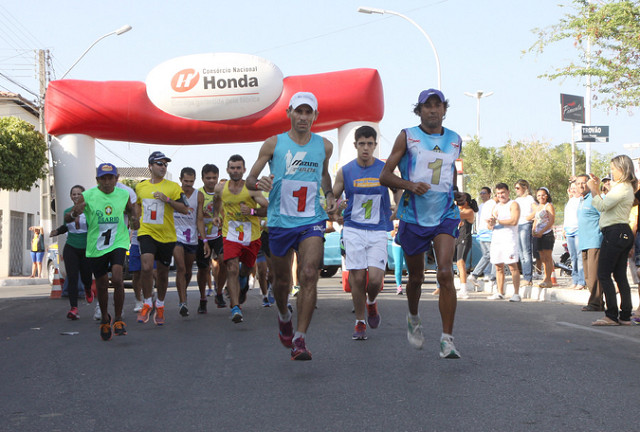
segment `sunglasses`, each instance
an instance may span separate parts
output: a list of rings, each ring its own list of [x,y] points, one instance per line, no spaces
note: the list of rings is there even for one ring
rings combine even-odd
[[[158,166],[161,166],[168,167],[168,163],[167,162],[159,161],[155,161],[154,164]]]

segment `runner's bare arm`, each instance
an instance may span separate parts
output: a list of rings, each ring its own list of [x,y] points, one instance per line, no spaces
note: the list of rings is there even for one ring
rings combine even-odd
[[[323,137],[325,148],[325,159],[323,163],[322,182],[321,186],[324,192],[325,190],[326,205],[326,209],[327,213],[333,213],[337,210],[336,202],[336,198],[333,192],[331,181],[331,177],[328,169],[329,163],[333,150],[333,145],[330,141]]]
[[[258,178],[258,177],[266,165],[273,157],[277,140],[277,136],[272,136],[265,141],[261,148],[257,159],[250,171],[246,181],[247,187],[250,190],[255,190],[270,191],[272,187],[273,175],[265,176]]]
[[[424,194],[430,189],[430,185],[423,182],[413,182],[403,179],[395,174],[394,171],[407,150],[406,145],[406,134],[402,130],[396,139],[392,150],[382,170],[380,177],[381,184],[394,189],[402,189],[420,195]]]

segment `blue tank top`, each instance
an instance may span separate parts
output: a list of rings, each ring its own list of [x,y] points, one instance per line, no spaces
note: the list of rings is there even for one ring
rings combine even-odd
[[[320,193],[325,150],[323,138],[315,134],[311,134],[311,139],[306,145],[300,145],[291,140],[287,132],[277,136],[277,141],[272,158],[269,163],[271,174],[274,174],[273,185],[270,195],[267,218],[269,227],[292,228],[317,223],[327,219],[327,215],[320,203]]]
[[[459,157],[461,145],[461,139],[458,134],[444,127],[442,134],[434,135],[425,133],[420,127],[416,127],[404,129],[407,138],[406,151],[398,165],[402,178],[414,182],[423,182],[428,184],[432,187],[424,194],[419,196],[405,190],[398,206],[398,218],[406,222],[428,227],[440,225],[444,219],[460,219],[459,210],[454,202],[453,186],[454,176],[456,175],[455,160]]]
[[[355,159],[342,167],[345,195],[349,202],[343,214],[345,226],[361,229],[379,231],[393,231],[393,225],[390,219],[391,211],[390,206],[389,191],[387,187],[381,185],[379,179],[384,163],[376,158],[372,166],[364,167],[360,166]]]

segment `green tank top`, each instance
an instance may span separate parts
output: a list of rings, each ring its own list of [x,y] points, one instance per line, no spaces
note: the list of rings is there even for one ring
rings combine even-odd
[[[88,229],[86,255],[88,257],[100,257],[117,248],[129,249],[129,235],[124,216],[124,211],[129,200],[129,193],[125,190],[116,187],[111,194],[106,194],[95,187],[82,193],[87,204],[84,211],[86,217]]]

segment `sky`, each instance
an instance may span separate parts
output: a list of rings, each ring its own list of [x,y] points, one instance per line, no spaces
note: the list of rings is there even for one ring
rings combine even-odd
[[[393,15],[370,15],[356,12],[359,6],[389,9],[409,16],[428,33],[437,49],[441,64],[442,90],[450,104],[444,125],[464,137],[476,135],[476,100],[463,94],[480,90],[494,94],[480,100],[480,133],[482,146],[502,146],[509,140],[541,140],[555,145],[571,141],[571,124],[560,120],[560,93],[585,96],[584,82],[574,79],[549,81],[537,77],[578,57],[570,42],[555,45],[540,55],[523,54],[537,39],[532,29],[556,23],[569,9],[556,0],[541,0],[536,2],[444,0],[327,0],[314,2],[276,1],[137,1],[80,2],[67,0],[22,2],[0,0],[0,72],[15,82],[0,77],[0,91],[13,91],[33,100],[27,89],[37,94],[38,84],[34,50],[48,49],[53,59],[51,80],[60,78],[79,56],[99,37],[129,23],[133,31],[103,39],[74,67],[67,78],[97,81],[143,81],[155,66],[167,60],[191,54],[229,52],[252,54],[268,59],[280,68],[285,77],[360,68],[378,69],[384,87],[385,113],[380,125],[380,157],[386,158],[400,129],[419,124],[412,110],[420,90],[437,86],[436,64],[432,49],[422,34],[409,22]],[[177,181],[181,167],[192,166],[198,173],[203,163],[214,163],[223,169],[230,154],[241,153],[251,168],[261,143],[168,146],[105,141],[96,144],[96,164],[109,161],[119,166],[146,166],[148,154],[159,149],[173,159],[168,170]],[[625,153],[638,158],[640,149],[625,149],[624,144],[640,142],[637,129],[637,111],[608,112],[602,108],[592,109],[592,125],[610,126],[610,143],[592,143],[592,149],[600,153]],[[337,146],[337,130],[321,132]]]

